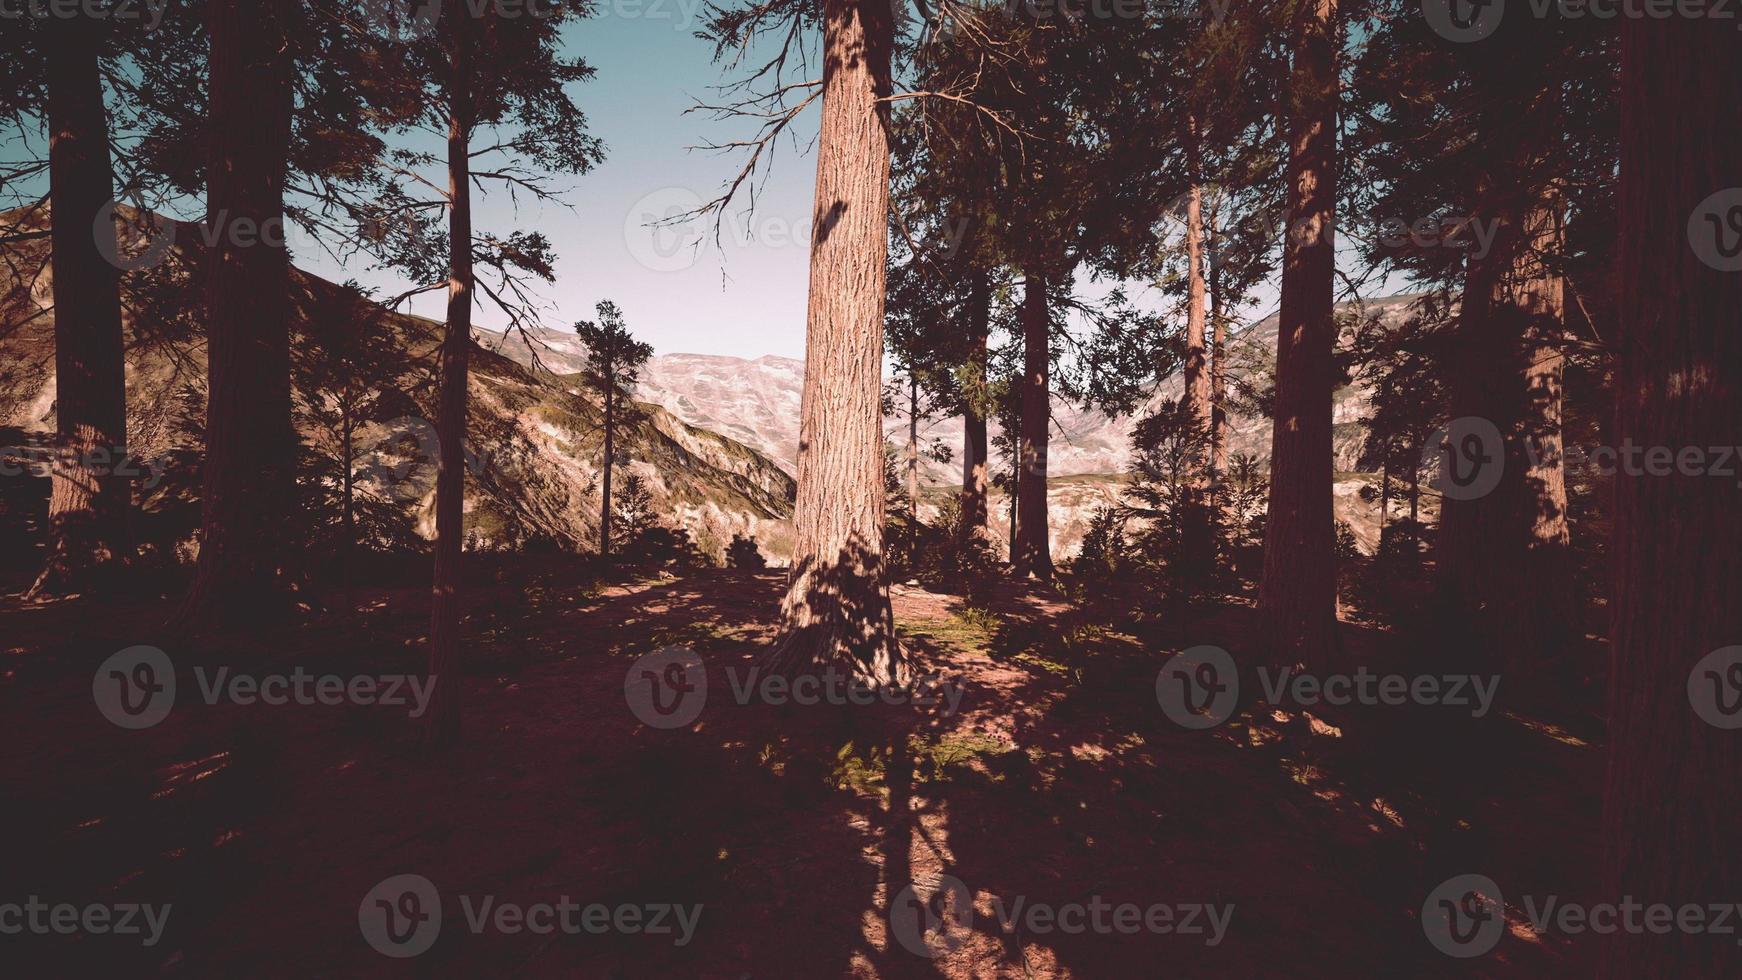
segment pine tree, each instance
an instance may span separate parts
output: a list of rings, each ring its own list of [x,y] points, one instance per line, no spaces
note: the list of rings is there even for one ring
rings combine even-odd
[[[205,269],[208,381],[206,438],[199,559],[178,621],[187,628],[258,622],[260,615],[282,615],[288,608],[283,592],[292,556],[276,526],[293,501],[297,441],[291,418],[289,326],[289,260],[284,238],[284,196],[291,136],[293,59],[290,39],[297,34],[297,5],[288,0],[210,0],[206,12],[210,41],[208,99],[207,221],[217,237]]]
[[[55,326],[55,375],[56,453],[49,508],[50,557],[30,593],[39,597],[90,588],[93,574],[127,556],[126,532],[131,488],[117,473],[126,458],[126,424],[122,329],[117,268],[109,260],[117,254],[114,225],[103,218],[115,192],[101,67],[104,26],[97,19],[77,16],[46,18],[34,29],[47,60],[46,120],[50,136],[49,185]]]
[[[574,328],[588,349],[585,381],[600,397],[604,411],[600,530],[600,555],[608,558],[611,552],[612,476],[616,452],[616,437],[619,427],[637,417],[632,400],[640,369],[653,353],[651,345],[635,340],[627,330],[623,315],[614,302],[602,301],[596,305],[597,321],[580,321]]]
[[[1742,854],[1732,845],[1736,813],[1742,802],[1742,741],[1716,724],[1734,691],[1723,667],[1701,663],[1742,636],[1742,521],[1733,480],[1680,471],[1664,475],[1622,471],[1615,476],[1615,575],[1602,893],[1617,896],[1664,896],[1651,901],[1700,902],[1699,896],[1742,894]],[[1732,89],[1742,53],[1742,35],[1699,18],[1629,19],[1623,29],[1618,269],[1622,269],[1617,354],[1617,436],[1640,447],[1704,447],[1735,444],[1742,412],[1742,276],[1720,260],[1738,249],[1737,175],[1742,173],[1742,111],[1735,100],[1713,96]],[[1717,976],[1734,973],[1736,950],[1725,938],[1685,931],[1634,936],[1619,930],[1608,938],[1598,968],[1602,977]]]
[[[1273,648],[1280,654],[1311,665],[1324,665],[1334,652],[1337,611],[1332,502],[1332,433],[1333,349],[1336,339],[1333,299],[1336,256],[1333,229],[1336,193],[1339,30],[1337,0],[1306,0],[1297,8],[1292,77],[1287,95],[1290,153],[1288,173],[1288,225],[1285,237],[1268,518],[1259,605],[1268,621]]]

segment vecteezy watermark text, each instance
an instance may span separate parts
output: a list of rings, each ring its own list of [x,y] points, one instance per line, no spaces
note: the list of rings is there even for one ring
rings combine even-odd
[[[0,477],[18,477],[27,475],[38,478],[50,477],[59,472],[101,477],[117,477],[130,480],[145,475],[139,485],[145,490],[155,489],[161,482],[170,465],[164,459],[146,459],[133,455],[124,447],[88,446],[84,447],[12,446],[0,448]]]
[[[1292,705],[1303,708],[1326,705],[1400,706],[1407,705],[1469,707],[1473,717],[1484,717],[1491,709],[1501,680],[1497,675],[1443,674],[1379,674],[1362,667],[1351,673],[1318,674],[1286,668],[1260,667],[1257,672],[1264,699],[1273,706]],[[1158,703],[1170,720],[1188,729],[1208,729],[1227,721],[1237,709],[1242,677],[1231,655],[1217,646],[1193,647],[1170,658],[1158,673],[1155,686]]]
[[[1050,903],[1019,895],[1008,900],[998,895],[988,896],[995,922],[1004,935],[1094,934],[1099,935],[1135,935],[1143,933],[1200,937],[1206,946],[1218,946],[1227,934],[1234,912],[1234,904],[1111,902],[1097,894],[1082,902]],[[974,928],[975,894],[958,878],[945,874],[933,882],[909,884],[896,895],[889,907],[890,932],[897,943],[913,954],[931,959],[960,947]]]
[[[71,935],[79,934],[96,935],[142,936],[142,946],[153,947],[160,941],[172,908],[170,904],[100,903],[77,905],[69,903],[51,904],[32,894],[23,902],[0,903],[0,934]]]
[[[788,677],[753,667],[732,666],[725,671],[732,702],[742,707],[754,703],[772,706],[834,706],[909,705],[922,708],[940,707],[945,718],[956,715],[966,690],[960,679],[937,674],[920,675],[903,684],[872,682],[830,665],[817,673]],[[709,698],[708,676],[701,657],[688,647],[671,646],[643,655],[632,664],[624,677],[625,700],[636,718],[653,728],[679,728],[695,722]]]
[[[409,707],[410,718],[422,717],[435,690],[438,677],[408,674],[351,675],[309,672],[299,665],[286,673],[253,674],[238,672],[226,666],[210,670],[203,666],[193,667],[200,698],[209,706],[223,701],[237,705],[370,706]],[[113,654],[99,666],[93,678],[93,698],[100,712],[115,725],[131,729],[149,728],[166,719],[178,695],[174,665],[164,650],[148,646],[134,646]]]
[[[649,903],[633,904],[580,903],[564,893],[551,902],[518,903],[501,901],[494,895],[458,895],[464,925],[474,936],[490,932],[506,935],[601,935],[609,933],[668,937],[673,946],[684,947],[693,940],[704,908],[702,904]],[[400,874],[384,879],[366,893],[358,908],[358,926],[367,944],[385,956],[407,959],[427,951],[436,941],[443,927],[443,898],[431,879],[417,874]]]
[[[1517,906],[1535,934],[1579,935],[1588,932],[1597,934],[1666,935],[1673,933],[1735,937],[1742,922],[1742,903],[1730,901],[1704,902],[1648,902],[1627,894],[1618,901],[1587,904],[1563,900],[1561,896],[1552,894],[1544,896],[1526,895]],[[1507,930],[1505,900],[1493,879],[1481,874],[1464,874],[1448,879],[1430,892],[1422,907],[1421,920],[1429,942],[1450,957],[1469,958],[1485,955],[1496,947]]]
[[[162,21],[170,0],[0,0],[0,21],[29,19],[42,20],[53,19],[68,20],[77,18],[117,22],[142,22],[147,31],[155,31]]]
[[[1565,20],[1668,20],[1674,18],[1696,20],[1736,21],[1736,0],[1530,0],[1523,4],[1506,0],[1422,0],[1422,15],[1433,30],[1446,39],[1458,43],[1479,41],[1492,35],[1500,26],[1509,10],[1522,9],[1539,21],[1553,16]]]

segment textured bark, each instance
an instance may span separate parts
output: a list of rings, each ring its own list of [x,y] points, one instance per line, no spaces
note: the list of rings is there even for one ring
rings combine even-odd
[[[987,418],[979,402],[971,400],[964,411],[964,433],[961,501],[962,529],[964,534],[983,534],[987,525],[988,517],[987,495],[989,482]],[[990,279],[984,271],[976,270],[968,298],[969,364],[976,384],[983,385],[988,375],[988,342],[990,330]]]
[[[1463,648],[1462,658],[1496,656],[1496,664],[1525,680],[1565,655],[1580,637],[1567,524],[1561,414],[1564,322],[1563,285],[1554,264],[1562,248],[1559,206],[1551,190],[1522,191],[1497,174],[1481,180],[1477,191],[1480,208],[1496,229],[1490,253],[1471,257],[1460,314],[1449,408],[1451,418],[1475,417],[1492,422],[1506,442],[1500,449],[1500,480],[1491,494],[1473,499],[1444,499],[1436,552],[1437,588],[1448,648]]]
[[[1569,534],[1562,429],[1564,357],[1564,284],[1554,264],[1564,248],[1559,202],[1551,191],[1544,191],[1523,219],[1516,253],[1496,291],[1492,310],[1505,339],[1517,352],[1510,378],[1512,417],[1504,430],[1509,435],[1508,469],[1498,490],[1508,521],[1498,536],[1500,553],[1492,579],[1501,590],[1490,598],[1497,614],[1492,631],[1508,671],[1522,676],[1540,675],[1547,669],[1563,665],[1562,659],[1581,638]]]
[[[439,456],[436,485],[436,531],[428,671],[434,690],[425,721],[425,742],[439,748],[459,741],[461,722],[459,651],[462,612],[460,591],[464,520],[465,442],[468,396],[468,375],[474,286],[469,156],[471,116],[471,21],[461,16],[443,18],[450,32],[452,68],[447,95],[449,126],[447,149],[448,174],[450,278],[445,333],[440,352],[440,379],[438,421]]]
[[[207,267],[208,398],[199,559],[182,619],[193,630],[208,625],[256,625],[261,615],[278,615],[288,608],[289,548],[282,530],[283,515],[294,506],[296,438],[291,415],[288,315],[288,259],[284,238],[284,194],[291,126],[293,66],[286,43],[294,4],[289,0],[213,0],[206,13],[210,38],[210,141],[207,220],[217,234]]]
[[[918,379],[910,373],[909,380],[909,437],[906,461],[910,520],[916,525],[918,520],[919,492],[918,399]],[[917,527],[912,527],[911,531],[917,532]]]
[[[1047,459],[1050,419],[1050,319],[1047,307],[1046,276],[1032,269],[1026,270],[1021,318],[1024,346],[1024,370],[1022,382],[1017,493],[1017,525],[1013,557],[1014,574],[1019,577],[1051,578],[1053,571],[1050,550],[1047,504]]]
[[[1210,244],[1207,283],[1212,334],[1210,371],[1211,413],[1211,468],[1213,476],[1218,479],[1226,472],[1228,459],[1227,416],[1225,405],[1226,395],[1226,354],[1227,324],[1223,308],[1221,272],[1219,266],[1219,258],[1214,251],[1218,229],[1216,212],[1212,207],[1207,221],[1207,240]]]
[[[1690,707],[1690,678],[1711,688],[1713,676],[1691,676],[1695,664],[1712,652],[1742,641],[1742,515],[1734,479],[1674,473],[1662,476],[1621,473],[1615,479],[1613,662],[1605,823],[1604,901],[1632,896],[1643,902],[1696,903],[1729,901],[1742,892],[1742,850],[1735,846],[1736,815],[1742,808],[1742,737],[1704,722]],[[1735,232],[1698,223],[1707,196],[1735,187],[1742,172],[1742,102],[1718,94],[1734,92],[1736,66],[1742,63],[1742,35],[1696,18],[1630,19],[1623,25],[1618,269],[1617,438],[1642,446],[1695,447],[1734,446],[1742,435],[1742,275],[1707,266],[1690,247],[1690,228],[1734,247]],[[1737,976],[1739,952],[1731,937],[1676,932],[1665,935],[1613,935],[1599,961],[1601,975],[1618,978]]]
[[[1185,349],[1183,401],[1187,416],[1196,420],[1205,435],[1209,434],[1212,423],[1211,375],[1206,340],[1206,282],[1204,256],[1203,188],[1198,179],[1198,131],[1194,118],[1188,127],[1187,146],[1187,165],[1193,181],[1188,195],[1186,229],[1187,259],[1187,324]]]
[[[847,667],[866,680],[880,683],[905,679],[901,652],[895,640],[884,556],[883,432],[880,406],[890,162],[886,104],[877,101],[891,92],[892,8],[875,0],[824,0],[823,90],[807,315],[806,372],[802,396],[792,568],[782,610],[781,636],[767,656],[769,668],[792,675],[832,665]]]
[[[1471,418],[1487,420],[1502,428],[1517,410],[1512,401],[1519,369],[1517,337],[1508,344],[1505,324],[1493,309],[1505,256],[1512,248],[1500,240],[1516,230],[1497,210],[1489,216],[1495,223],[1495,249],[1486,256],[1470,256],[1462,293],[1447,385],[1447,416],[1453,420]],[[1506,526],[1504,496],[1491,493],[1471,499],[1443,496],[1434,549],[1436,572],[1435,588],[1450,645],[1466,645],[1476,642],[1463,634],[1488,618],[1486,603],[1497,573],[1499,529]],[[1478,189],[1478,199],[1487,196],[1485,186]]]
[[[1185,489],[1181,519],[1181,552],[1177,570],[1192,579],[1207,575],[1213,566],[1212,515],[1207,498],[1213,475],[1209,472],[1213,418],[1210,353],[1207,346],[1206,315],[1205,234],[1202,185],[1200,175],[1200,137],[1195,116],[1189,118],[1186,145],[1188,175],[1191,181],[1187,202],[1186,229],[1187,259],[1187,319],[1182,400],[1183,411],[1196,428],[1192,479]]]
[[[99,60],[100,26],[90,18],[44,18],[40,28],[49,50],[48,121],[50,140],[50,195],[55,337],[56,452],[49,505],[49,558],[30,593],[42,596],[85,590],[91,586],[93,573],[124,556],[130,488],[125,479],[114,475],[126,454],[124,344],[118,292],[118,270],[103,254],[115,254],[115,228],[103,210],[114,192]]]
[[[1336,0],[1307,0],[1298,14],[1290,93],[1290,155],[1287,174],[1289,227],[1284,247],[1269,504],[1260,599],[1276,652],[1309,665],[1323,665],[1334,652],[1337,603],[1332,498],[1332,407],[1335,330],[1333,316],[1336,137],[1338,106]]]
[[[604,455],[602,469],[602,487],[599,549],[601,557],[608,558],[611,552],[610,543],[612,481],[615,438],[615,415],[616,379],[610,377],[604,391]]]

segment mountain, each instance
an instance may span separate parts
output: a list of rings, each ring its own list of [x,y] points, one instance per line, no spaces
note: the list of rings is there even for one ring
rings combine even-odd
[[[472,352],[467,446],[471,463],[466,500],[468,545],[477,548],[515,547],[538,539],[581,552],[596,547],[602,411],[598,405],[547,374],[531,372],[510,358],[481,347]],[[618,488],[629,473],[644,478],[654,516],[687,527],[701,550],[718,556],[735,532],[754,535],[771,556],[785,554],[794,487],[788,474],[753,448],[688,423],[657,405],[647,405],[642,417],[619,433]],[[201,254],[183,234],[160,265],[145,273],[129,273],[124,301],[129,448],[139,457],[190,470],[196,466],[205,390],[204,338],[198,323],[186,315]],[[389,382],[411,398],[397,419],[365,429],[359,469],[366,475],[365,490],[409,508],[418,534],[433,535],[434,385],[433,368],[442,324],[425,318],[382,311],[354,328],[379,330],[398,355]],[[7,264],[0,281],[0,424],[32,441],[53,433],[54,361],[53,274],[46,238],[20,240],[2,249]],[[293,356],[304,356],[316,318],[355,307],[340,286],[293,268]],[[0,223],[29,232],[46,228],[46,214],[17,211],[0,216]],[[303,426],[304,442],[319,443],[322,433]],[[165,292],[176,314],[160,316]],[[299,406],[319,394],[298,390]]]
[[[726,356],[674,353],[652,357],[642,373],[639,395],[690,424],[731,437],[762,452],[789,473],[795,473],[804,361],[772,355],[751,359]],[[1163,380],[1137,413],[1115,419],[1056,398],[1048,469],[1051,477],[1124,473],[1130,469],[1130,439],[1137,420],[1157,407],[1163,399],[1178,399],[1184,381],[1177,373]],[[584,364],[586,349],[572,333],[540,329],[531,331],[531,345],[520,334],[492,335],[486,344],[525,366],[537,361],[557,374],[577,373]],[[1256,373],[1271,370],[1280,318],[1274,314],[1229,339],[1231,378],[1244,381]],[[1342,389],[1336,395],[1337,470],[1352,471],[1361,449],[1360,420],[1370,408],[1366,389],[1357,385]],[[1270,424],[1263,416],[1235,414],[1230,421],[1232,451],[1268,460]],[[937,439],[959,451],[962,439],[962,419],[952,418],[921,421],[921,440]],[[1365,312],[1393,324],[1408,316],[1414,294],[1364,302]],[[924,480],[937,486],[959,482],[959,467],[927,462]],[[890,440],[903,446],[907,439],[907,420],[897,414],[885,420]],[[1341,304],[1338,313],[1354,313],[1354,304]]]
[[[752,358],[675,353],[652,357],[643,371],[638,396],[694,426],[726,435],[758,450],[789,474],[795,474],[804,361],[774,356]],[[1138,420],[1183,391],[1183,378],[1177,373],[1161,381],[1136,414],[1115,418],[1055,399],[1048,465],[1055,556],[1062,558],[1074,550],[1094,508],[1117,501],[1121,478],[1131,470],[1131,436]],[[1363,550],[1372,551],[1378,541],[1378,508],[1359,499],[1358,491],[1367,480],[1355,472],[1366,435],[1362,420],[1370,409],[1369,391],[1357,383],[1336,391],[1333,406],[1338,517],[1351,525]],[[580,370],[586,349],[571,333],[534,330],[531,345],[519,334],[491,340],[503,354],[529,366],[535,351],[540,362],[560,374]],[[1274,314],[1229,338],[1231,380],[1258,380],[1272,372],[1280,318]],[[1230,449],[1267,463],[1270,453],[1271,421],[1260,415],[1235,412],[1229,418]],[[1407,319],[1418,296],[1407,294],[1362,302],[1360,310],[1390,326]],[[964,431],[961,417],[921,421],[921,441],[939,440],[959,454]],[[922,463],[922,482],[938,492],[960,484],[960,466],[927,460]],[[884,421],[889,440],[899,446],[907,444],[907,419],[894,415]],[[1340,304],[1338,314],[1354,315],[1356,304]],[[996,501],[992,524],[1001,532]]]

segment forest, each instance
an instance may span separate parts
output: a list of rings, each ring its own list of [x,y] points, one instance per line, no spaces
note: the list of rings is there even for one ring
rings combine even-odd
[[[0,0],[0,699],[11,733],[0,756],[0,970],[11,976],[518,976],[756,978],[1742,977],[1742,22],[1723,2],[1655,0]]]

